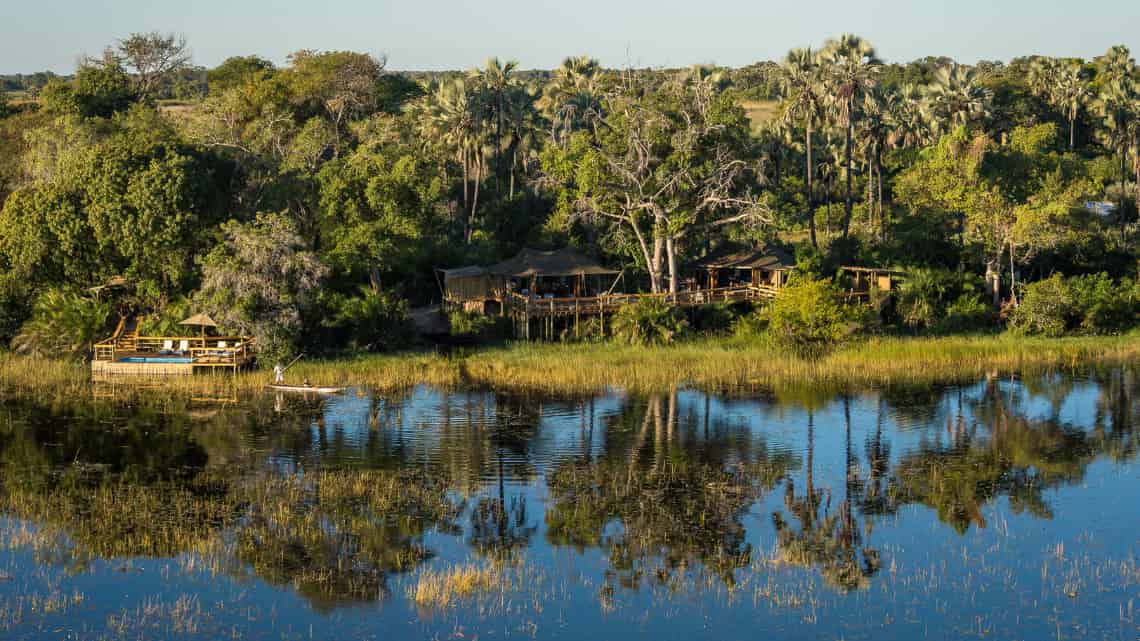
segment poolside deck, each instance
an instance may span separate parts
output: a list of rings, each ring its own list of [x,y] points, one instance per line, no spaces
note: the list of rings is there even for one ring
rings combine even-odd
[[[114,334],[95,345],[91,367],[93,374],[150,376],[189,375],[200,369],[214,370],[227,368],[234,371],[253,363],[255,356],[252,337],[238,336],[140,336],[126,328],[125,320],[120,322]]]

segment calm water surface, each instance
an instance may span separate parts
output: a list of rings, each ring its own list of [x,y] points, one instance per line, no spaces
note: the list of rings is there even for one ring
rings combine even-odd
[[[989,378],[970,385],[870,390],[847,394],[807,389],[709,395],[685,390],[645,397],[615,393],[569,398],[416,389],[401,395],[352,394],[321,400],[289,397],[177,402],[127,398],[116,388],[97,387],[90,398],[0,398],[0,639],[426,639],[961,639],[1137,639],[1140,634],[1140,477],[1137,466],[1140,375],[1124,366],[1071,375]],[[416,598],[417,590],[457,569],[483,569],[492,578],[444,603]]]

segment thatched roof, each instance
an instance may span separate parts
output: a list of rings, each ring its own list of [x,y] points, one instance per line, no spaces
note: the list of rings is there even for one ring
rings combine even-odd
[[[758,269],[772,271],[789,270],[795,268],[795,259],[790,253],[778,247],[760,247],[762,248],[744,249],[736,248],[714,253],[704,259],[700,262],[701,266],[710,269]]]
[[[537,276],[610,275],[619,273],[618,270],[609,269],[596,260],[569,248],[547,251],[524,249],[515,257],[486,268],[486,272],[493,275],[518,278]]]
[[[212,318],[206,314],[201,313],[192,316],[180,322],[180,325],[208,327],[217,327],[217,323]]]

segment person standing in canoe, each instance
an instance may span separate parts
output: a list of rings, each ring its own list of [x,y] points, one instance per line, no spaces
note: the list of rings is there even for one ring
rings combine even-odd
[[[286,368],[278,361],[273,368],[274,376],[274,384],[283,384],[285,381],[284,377],[284,373]]]

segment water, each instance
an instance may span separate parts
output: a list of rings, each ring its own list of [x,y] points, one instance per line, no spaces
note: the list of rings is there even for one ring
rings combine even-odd
[[[1140,631],[1140,520],[1137,465],[1140,376],[1127,366],[1073,375],[991,378],[967,386],[874,390],[844,395],[807,389],[711,395],[683,390],[649,397],[614,394],[569,398],[416,389],[394,397],[355,392],[323,401],[286,397],[180,403],[125,399],[101,389],[90,399],[0,400],[0,638],[487,639],[499,638],[580,639],[1136,639]],[[491,570],[492,579],[445,605],[414,600],[423,577],[467,566]]]

